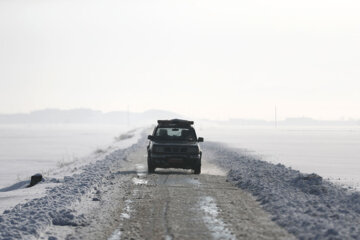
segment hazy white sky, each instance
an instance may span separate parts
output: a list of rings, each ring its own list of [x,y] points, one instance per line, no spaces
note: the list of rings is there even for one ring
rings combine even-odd
[[[279,107],[279,118],[305,116],[321,119],[360,118],[360,2],[347,0],[271,0],[125,0],[0,0],[0,113],[26,112],[44,108],[59,108],[63,109],[85,107],[104,111],[123,110],[129,106],[131,111],[142,111],[155,108],[169,110],[190,116],[219,119],[235,117],[273,119],[275,104]]]

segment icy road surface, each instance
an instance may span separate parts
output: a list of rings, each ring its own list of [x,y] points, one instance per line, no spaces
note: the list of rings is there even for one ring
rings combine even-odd
[[[206,174],[198,176],[194,175],[187,171],[167,170],[160,170],[156,174],[134,177],[143,181],[135,181],[132,192],[127,200],[129,204],[125,208],[125,215],[118,228],[109,239],[229,239],[292,239],[287,233],[270,220],[269,216],[258,205],[251,196],[227,183],[224,176],[210,175]]]
[[[293,237],[271,220],[269,215],[259,205],[251,195],[235,187],[226,181],[225,172],[204,160],[203,169],[204,174],[194,175],[191,171],[172,169],[168,170],[162,169],[156,170],[155,174],[147,175],[146,160],[146,150],[145,141],[136,146],[126,157],[126,161],[122,161],[122,166],[117,169],[112,169],[106,187],[98,188],[91,197],[84,198],[81,203],[74,206],[79,216],[83,216],[88,224],[76,224],[76,226],[52,225],[41,234],[41,239],[46,239],[50,237],[74,239],[107,239],[111,240],[124,239],[292,239]]]

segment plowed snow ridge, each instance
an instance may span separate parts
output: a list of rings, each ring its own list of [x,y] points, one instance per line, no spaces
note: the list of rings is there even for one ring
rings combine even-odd
[[[308,175],[284,166],[280,164],[275,165],[268,162],[263,161],[257,157],[249,155],[244,151],[237,149],[230,149],[223,145],[215,143],[204,143],[204,156],[225,169],[229,170],[228,179],[240,188],[248,191],[254,195],[266,211],[270,212],[273,216],[273,220],[300,239],[360,239],[360,192],[351,192],[341,187],[324,180],[319,176],[315,174]]]

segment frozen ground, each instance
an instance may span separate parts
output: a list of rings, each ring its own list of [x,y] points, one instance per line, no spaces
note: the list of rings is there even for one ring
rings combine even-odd
[[[287,167],[281,164],[274,164],[260,160],[259,158],[244,151],[237,149],[231,149],[219,144],[213,143],[205,143],[204,152],[206,158],[217,164],[225,169],[229,170],[228,176],[228,180],[234,183],[238,187],[247,191],[254,195],[264,208],[273,216],[273,220],[300,239],[360,239],[360,193],[348,190],[323,179],[318,174],[305,174]]]
[[[275,164],[280,163],[306,173],[311,173],[315,172],[325,178],[337,183],[344,184],[360,191],[360,146],[360,127],[323,127],[319,126],[315,127],[284,127],[280,126],[276,129],[273,127],[249,126],[245,127],[237,126],[225,126],[217,124],[198,124],[198,135],[205,137],[205,140],[221,142],[225,143],[232,147],[240,148],[264,160]]]

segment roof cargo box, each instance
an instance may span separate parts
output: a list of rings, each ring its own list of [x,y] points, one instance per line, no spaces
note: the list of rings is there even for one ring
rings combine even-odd
[[[189,126],[194,124],[194,121],[191,121],[179,119],[173,119],[171,120],[158,120],[158,124],[161,126]]]

